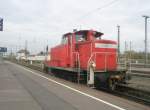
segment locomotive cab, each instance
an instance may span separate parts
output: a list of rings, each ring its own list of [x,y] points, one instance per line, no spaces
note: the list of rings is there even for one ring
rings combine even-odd
[[[116,70],[117,66],[117,50],[117,43],[114,41],[109,40],[105,40],[101,39],[101,36],[104,34],[99,32],[90,30],[83,30],[85,31],[81,31],[75,32],[75,40],[76,38],[75,47],[75,51],[79,53],[81,65],[82,70],[83,69],[87,69],[88,64],[91,62],[95,62],[96,66],[95,70],[98,71],[105,71]]]

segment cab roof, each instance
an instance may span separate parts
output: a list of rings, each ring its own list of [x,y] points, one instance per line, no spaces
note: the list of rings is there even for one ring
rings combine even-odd
[[[69,32],[69,33],[64,34],[63,37],[65,37],[69,35],[71,35],[73,34]]]
[[[100,37],[104,34],[102,33],[97,31],[89,30],[80,30],[73,33],[76,34],[82,34],[87,35],[88,32],[91,31],[96,35],[93,36],[97,37]],[[74,34],[70,32],[67,33],[62,36],[65,37],[69,35],[70,35]]]
[[[79,30],[81,31],[76,31],[75,34],[85,34],[85,35],[90,31],[94,32],[95,36],[95,37],[99,37],[103,35],[103,33],[97,31],[89,30]]]

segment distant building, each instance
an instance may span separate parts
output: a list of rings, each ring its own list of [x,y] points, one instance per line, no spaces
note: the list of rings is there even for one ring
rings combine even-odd
[[[28,55],[29,55],[29,51],[24,49],[22,49],[18,51],[16,57],[17,60],[25,60]]]
[[[27,58],[28,61],[44,61],[46,56],[44,55],[29,55]]]
[[[43,54],[44,56],[48,53],[42,51],[37,54],[37,55],[41,56],[40,55],[42,56]]]

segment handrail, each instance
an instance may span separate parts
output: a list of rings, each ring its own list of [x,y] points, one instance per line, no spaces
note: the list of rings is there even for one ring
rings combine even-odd
[[[78,85],[80,82],[80,61],[79,52],[73,52],[73,54],[75,54],[77,56],[76,59],[78,63],[78,77],[77,75],[78,79],[77,77],[78,81]]]

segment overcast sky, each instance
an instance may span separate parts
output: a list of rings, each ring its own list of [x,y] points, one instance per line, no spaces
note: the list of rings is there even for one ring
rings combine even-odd
[[[127,41],[128,42],[132,41],[132,46],[134,50],[140,51],[144,50],[144,18],[142,18],[142,15],[150,15],[150,0],[92,0],[0,0],[0,17],[4,18],[4,31],[0,33],[0,46],[7,46],[10,50],[11,48],[15,51],[24,47],[26,39],[28,42],[28,48],[30,52],[35,53],[42,51],[47,44],[51,47],[59,43],[61,38],[62,34],[72,31],[74,28],[78,29],[93,29],[104,33],[103,39],[108,39],[117,40],[117,25],[121,25],[121,50],[124,50],[124,42]],[[148,24],[148,36],[150,41],[150,18]],[[149,50],[150,52],[150,47]]]

